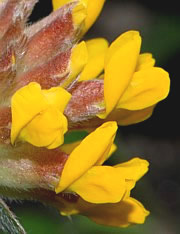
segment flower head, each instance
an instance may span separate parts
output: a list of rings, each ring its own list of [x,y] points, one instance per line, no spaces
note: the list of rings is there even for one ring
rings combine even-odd
[[[143,223],[149,213],[142,204],[130,196],[135,184],[148,170],[149,163],[145,160],[136,157],[126,162],[111,166],[104,164],[116,147],[113,142],[117,131],[117,125],[126,125],[136,123],[147,119],[152,113],[155,106],[168,95],[170,83],[169,74],[161,68],[155,66],[155,61],[150,53],[140,53],[142,39],[138,31],[128,31],[119,36],[115,41],[110,44],[103,38],[97,38],[82,42],[82,37],[92,25],[100,13],[105,0],[53,0],[53,13],[31,25],[27,25],[27,20],[37,0],[0,0],[0,179],[0,192],[4,196],[20,199],[34,199],[54,206],[59,209],[62,215],[83,214],[100,224],[122,227],[135,223]],[[88,130],[89,135],[82,140],[71,144],[64,144],[64,134],[79,130]]]

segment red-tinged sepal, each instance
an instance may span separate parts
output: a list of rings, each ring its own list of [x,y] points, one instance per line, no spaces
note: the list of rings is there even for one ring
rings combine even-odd
[[[73,28],[72,13],[75,4],[68,4],[62,8],[57,11],[52,13],[48,16],[42,20],[35,24],[31,26],[26,30],[26,34],[28,38],[27,46],[25,54],[20,63],[18,73],[18,78],[20,74],[32,69],[34,67],[39,66],[51,60],[55,56],[59,53],[67,50],[72,47],[72,43],[74,42],[74,36],[75,32]]]
[[[16,62],[16,67],[17,73],[12,85],[12,91],[11,95],[18,89],[26,85],[31,82],[36,82],[40,84],[43,89],[47,89],[53,87],[61,85],[65,81],[69,83],[73,82],[76,77],[72,77],[73,70],[71,62],[74,52],[74,48],[79,47],[75,45],[78,39],[77,35],[81,26],[83,22],[82,13],[84,9],[79,7],[76,1],[75,3],[67,4],[55,12],[52,13],[44,19],[29,27],[25,31],[26,43],[23,47],[24,51],[22,53],[18,52],[18,54],[24,55]],[[81,16],[81,20],[77,22],[76,18],[80,15]],[[71,80],[68,82],[67,80]]]
[[[17,38],[21,37],[21,33],[22,31],[25,27],[26,22],[33,9],[35,4],[36,4],[37,0],[25,0],[27,1],[21,0],[4,0],[6,1],[1,1],[0,6],[0,45],[1,51],[5,49],[6,49],[5,45],[13,44],[15,47],[15,43]]]
[[[65,163],[68,157],[68,155],[60,150],[59,148],[55,149],[49,150],[45,148],[41,148],[35,147],[29,144],[21,144],[14,148],[10,146],[0,144],[0,152],[1,150],[0,159],[0,177],[2,178],[0,182],[0,187],[3,187],[11,189],[13,188],[21,190],[33,189],[38,188],[36,189],[42,188],[53,191],[57,185],[62,171]]]
[[[24,27],[25,29],[27,19],[31,12],[37,0],[26,0],[28,1],[20,0],[8,0],[4,1],[1,1],[0,6],[0,64],[0,91],[1,103],[3,98],[5,99],[6,94],[9,93],[9,89],[16,75],[17,71],[17,62],[22,56],[24,52],[25,48],[26,37],[24,33]]]
[[[96,115],[104,110],[103,102],[104,100],[104,96],[103,92],[104,88],[104,84],[103,80],[92,80],[90,81],[85,81],[77,83],[74,86],[70,91],[72,95],[72,97],[65,110],[65,113],[70,123],[70,126],[72,122],[72,126],[73,125],[79,122],[87,121],[89,119],[96,117]]]
[[[61,52],[45,63],[30,70],[26,72],[21,74],[14,82],[13,87],[14,85],[14,89],[13,92],[22,87],[23,87],[31,82],[36,82],[40,84],[43,89],[50,89],[48,88],[59,86],[65,79],[68,75],[70,71],[69,70],[69,66],[71,51],[70,49],[64,52]]]
[[[8,107],[1,107],[0,110],[0,144],[9,144],[10,142],[10,132],[11,116],[11,109]]]

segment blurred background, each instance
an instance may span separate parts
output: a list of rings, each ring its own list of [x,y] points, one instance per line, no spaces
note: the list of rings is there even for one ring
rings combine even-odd
[[[180,233],[180,172],[180,154],[179,111],[180,93],[179,89],[180,85],[180,17],[178,2],[174,0],[168,1],[156,0],[107,0],[103,11],[98,20],[85,37],[85,39],[96,37],[105,37],[111,42],[120,34],[130,29],[139,30],[143,39],[142,48],[142,52],[151,52],[156,59],[156,65],[164,68],[170,73],[171,81],[171,91],[167,99],[157,106],[152,117],[144,122],[139,124],[120,128],[116,139],[118,150],[107,163],[112,164],[124,161],[135,156],[139,156],[146,159],[150,162],[150,170],[146,176],[138,182],[136,187],[133,191],[132,195],[143,203],[146,208],[151,211],[151,215],[147,219],[146,224],[134,226],[125,229],[113,228],[97,225],[85,218],[80,216],[72,217],[72,220],[60,216],[56,210],[37,203],[27,202],[22,204],[15,202],[9,204],[25,228],[28,234],[108,234],[176,234]],[[40,0],[35,9],[29,21],[33,22],[50,13],[52,8],[50,0]]]

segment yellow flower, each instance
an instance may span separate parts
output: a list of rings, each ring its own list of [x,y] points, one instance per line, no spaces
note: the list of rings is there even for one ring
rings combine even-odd
[[[149,108],[148,116],[152,111],[155,104],[164,99],[168,95],[170,84],[169,74],[161,68],[155,67],[154,66],[155,61],[150,54],[140,54],[141,41],[141,37],[137,31],[128,31],[117,38],[110,46],[106,54],[104,68],[104,96],[105,102],[106,112],[99,115],[97,115],[101,118],[105,118],[114,110],[124,110],[137,111],[142,110],[143,112]]]
[[[52,0],[53,5],[53,9],[56,10],[64,5],[68,3],[74,2],[78,2],[78,4],[82,4],[86,9],[86,16],[84,22],[84,27],[82,29],[81,35],[82,35],[87,32],[87,31],[92,25],[95,21],[100,13],[104,4],[105,0],[97,0],[99,1],[93,0],[77,0],[79,1],[73,0]],[[82,17],[79,16],[77,19],[77,16],[75,21],[79,21],[77,20]]]
[[[67,130],[67,120],[63,113],[64,110],[71,97],[71,96],[67,91],[60,87],[52,88],[48,90],[42,90],[39,84],[33,82],[20,89],[13,95],[11,103],[12,113],[11,141],[12,144],[19,141],[25,141],[39,147],[46,147],[50,149],[55,148],[62,144],[64,140],[64,134]]]
[[[99,165],[99,163],[104,161],[105,158],[107,158],[109,152],[112,146],[115,135],[117,128],[117,124],[114,122],[109,122],[104,124],[86,137],[80,144],[80,145],[73,150],[68,159],[63,170],[59,184],[56,190],[57,193],[61,192],[67,188],[76,180],[81,176],[89,169],[94,165]],[[98,146],[97,144],[98,141]]]
[[[148,169],[148,163],[147,161],[136,158],[126,163],[115,165],[117,166],[102,166],[103,162],[110,156],[109,152],[111,151],[115,135],[117,128],[116,122],[107,122],[90,134],[80,143],[74,145],[72,151],[69,156],[66,162],[58,185],[56,188],[56,193],[65,192],[74,192],[76,193],[87,202],[98,204],[107,203],[116,203],[120,201],[124,197],[125,197],[134,186],[136,181],[146,173]]]
[[[149,163],[145,160],[138,158],[134,158],[126,162],[113,166],[106,166],[101,164],[110,156],[110,153],[117,128],[116,122],[107,122],[90,134],[81,142],[74,143],[70,145],[64,145],[60,149],[70,154],[66,162],[60,179],[59,184],[56,188],[56,193],[77,193],[80,197],[76,203],[69,203],[66,201],[60,201],[64,203],[64,205],[60,210],[62,215],[84,214],[94,221],[100,224],[115,226],[127,226],[132,223],[143,223],[146,217],[149,213],[143,206],[141,203],[130,197],[130,192],[134,187],[136,183],[148,170]]]

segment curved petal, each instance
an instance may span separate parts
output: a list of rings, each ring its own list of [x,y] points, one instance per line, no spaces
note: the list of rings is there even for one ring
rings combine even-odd
[[[124,126],[141,122],[149,118],[152,114],[155,107],[156,106],[153,106],[140,110],[133,111],[124,109],[116,109],[108,116],[107,121],[117,121],[118,125]]]
[[[72,143],[62,145],[61,147],[61,151],[65,152],[67,154],[73,153],[71,152],[83,141],[77,141]],[[112,144],[111,148],[109,152],[108,157],[109,157],[116,151],[117,147],[115,144]],[[104,163],[103,162],[107,159],[105,159],[101,161],[100,165]]]
[[[81,214],[86,216],[98,224],[109,226],[120,227],[126,227],[132,224],[143,224],[146,218],[149,214],[149,210],[148,212],[141,203],[133,198],[129,197],[117,203],[97,204],[89,203],[81,199],[79,199],[77,203],[71,204],[65,204],[64,209],[63,207],[60,211],[62,215],[66,215]]]
[[[95,222],[99,224],[112,226],[119,227],[126,227],[130,225],[131,224],[143,224],[145,220],[145,219],[149,214],[149,212],[145,209],[141,203],[131,197],[127,198],[127,199],[114,204],[100,204],[90,209],[84,211],[83,214],[87,216]]]
[[[152,56],[152,54],[148,53],[142,53],[144,54],[140,54],[137,62],[136,71],[138,71],[144,69],[150,68],[154,66],[155,64],[155,60]]]
[[[86,80],[94,79],[95,78],[103,71],[104,67],[104,61],[106,52],[108,48],[108,41],[102,38],[96,38],[98,39],[93,39],[86,42],[86,44],[88,51],[88,61],[81,74],[80,73],[79,81]]]
[[[87,1],[89,0],[78,0],[80,1],[74,0],[52,0],[53,9],[54,11],[60,8],[69,3],[73,3],[74,1],[75,5],[75,9],[74,7],[72,14],[73,22],[75,27],[79,27],[79,25],[81,25],[86,18],[87,16]]]
[[[126,178],[126,185],[127,190],[128,194],[129,192],[132,188],[134,188],[136,181],[140,179],[146,172],[147,174],[149,164],[147,161],[139,158],[134,158],[126,162],[118,164],[113,167],[118,169],[120,174]]]
[[[117,126],[116,122],[107,122],[86,137],[81,143],[70,155],[65,165],[60,179],[59,184],[56,189],[56,193],[58,193],[66,189],[67,188],[75,181],[100,160],[105,157],[106,158],[108,154],[113,143],[113,142],[117,128]]]
[[[82,30],[82,34],[84,34],[92,25],[95,22],[103,7],[105,0],[97,0],[99,1],[93,0],[79,0],[79,2],[87,7],[87,16],[85,20],[85,24]],[[76,1],[77,0],[52,0],[53,6],[54,11],[55,10],[61,7],[65,4]]]
[[[80,43],[73,47],[71,56],[70,61],[70,74],[67,78],[67,80],[63,83],[63,87],[68,86],[73,80],[74,79],[78,76],[83,69],[86,64],[87,64],[88,58],[88,53],[87,49],[86,44],[84,41],[80,42]]]
[[[87,17],[87,0],[79,0],[81,1],[76,1],[77,4],[73,10],[72,15],[72,17],[74,25],[75,28],[79,28],[80,31],[83,27],[84,28],[85,21]],[[70,1],[68,2],[72,2],[74,1]]]
[[[100,13],[104,5],[105,1],[106,0],[88,0],[87,15],[87,17],[85,21],[85,27],[83,31],[83,34],[87,32],[89,28],[93,25]]]
[[[21,129],[29,122],[41,111],[45,110],[47,107],[46,99],[45,98],[42,94],[40,85],[34,82],[33,82],[28,85],[18,90],[13,96],[11,101],[12,115],[11,139],[11,142],[13,145]]]
[[[42,93],[45,97],[48,104],[49,105],[51,105],[55,107],[61,112],[63,113],[67,105],[71,98],[71,94],[64,89],[60,87],[53,87],[53,88],[46,90],[42,90]]]
[[[35,146],[42,147],[46,147],[50,149],[51,149],[55,148],[64,143],[64,135],[67,130],[67,125],[68,125],[66,117],[57,109],[52,107],[50,107],[38,115],[29,123],[23,128],[19,134],[19,135],[18,139],[21,141],[25,141],[30,143]]]
[[[104,88],[104,95],[106,107],[106,113],[97,116],[101,118],[104,118],[114,109],[128,85],[131,80],[133,73],[134,73],[137,61],[140,50],[141,42],[141,38],[138,32],[134,31],[130,31],[123,34],[117,39],[112,44],[108,50],[107,55],[105,61],[105,65]]]
[[[63,136],[67,129],[67,122],[66,117],[62,114],[72,95],[67,92],[67,91],[60,87],[52,88],[48,90],[42,90],[38,83],[33,82],[18,90],[13,96],[11,101],[12,117],[11,139],[12,145],[17,140],[27,141],[37,146],[44,146],[48,147],[48,145],[53,143],[56,137],[61,145],[63,142]],[[59,137],[56,135],[59,134]],[[50,114],[50,110],[52,111]]]
[[[78,2],[82,3],[82,5],[87,5],[88,0],[56,0],[52,0],[53,9],[54,11],[58,9],[66,4],[73,2],[77,2],[80,1]]]
[[[118,168],[118,169],[121,173],[126,179],[131,180],[137,181],[138,180],[148,171],[148,167],[149,165],[148,161],[138,158],[134,158],[126,162],[115,165],[114,168]]]
[[[115,203],[120,201],[124,195],[126,191],[125,177],[124,176],[118,169],[108,166],[95,166],[90,169],[82,176],[73,183],[68,189],[69,190],[77,193],[78,194],[85,200],[92,203]]]
[[[117,108],[121,108],[131,110],[137,110],[146,108],[155,104],[167,97],[170,87],[170,83],[169,74],[165,71],[163,69],[156,67],[155,67],[148,69],[144,69],[134,73],[134,74],[130,83],[128,87],[122,96],[117,106]]]
[[[93,203],[116,203],[120,201],[127,191],[131,190],[134,186],[137,180],[139,180],[148,170],[149,163],[145,160],[139,158],[135,158],[127,162],[119,164],[114,167],[106,166],[95,166],[88,170],[87,172],[74,182],[72,183],[68,189],[69,190],[78,194],[86,201]]]
[[[97,161],[96,165],[102,165],[113,153],[117,150],[117,146],[113,143],[111,146],[110,151],[108,147],[108,151],[107,149],[108,153],[105,153],[104,156]]]

